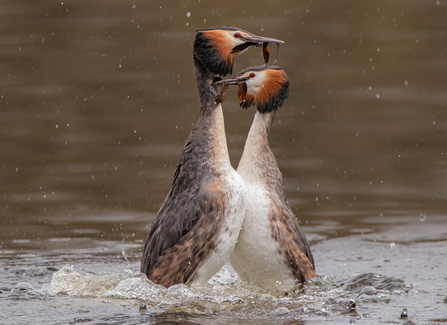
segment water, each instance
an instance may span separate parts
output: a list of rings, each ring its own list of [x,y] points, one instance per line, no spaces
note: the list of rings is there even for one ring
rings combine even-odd
[[[373,3],[321,1],[241,2],[189,3],[102,1],[47,1],[43,3],[25,0],[0,2],[1,27],[0,150],[0,324],[133,324],[137,323],[224,324],[327,324],[373,324],[382,323],[439,324],[447,319],[446,179],[447,99],[445,95],[447,72],[445,39],[447,6],[441,1],[378,0]],[[290,203],[310,241],[319,277],[285,296],[242,284],[229,266],[214,277],[206,288],[177,287],[167,290],[150,284],[138,275],[141,251],[149,226],[168,191],[184,143],[199,115],[191,53],[195,29],[222,25],[237,26],[258,34],[284,40],[277,63],[286,71],[291,81],[291,96],[279,112],[269,140],[284,177],[284,185]],[[224,106],[228,144],[233,165],[237,166],[255,110],[239,110],[236,95],[229,90]],[[259,50],[251,50],[236,58],[234,72],[263,63]],[[405,307],[409,317],[400,318]],[[65,280],[58,275],[73,274]]]

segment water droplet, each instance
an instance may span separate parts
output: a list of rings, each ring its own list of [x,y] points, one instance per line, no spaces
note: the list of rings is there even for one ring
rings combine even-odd
[[[191,14],[190,12],[187,12],[186,15],[188,18],[192,15]]]
[[[403,84],[404,86],[408,86],[409,84],[409,83],[406,79]]]
[[[15,287],[15,289],[22,290],[34,290],[34,288],[30,283],[26,282],[22,282],[18,283]]]
[[[378,93],[376,93],[376,98],[380,99],[378,98],[380,98],[380,94]]]
[[[427,216],[424,214],[420,214],[419,219],[421,222],[425,222],[427,220]]]
[[[406,308],[404,308],[401,313],[401,316],[399,317],[403,318],[407,318],[408,316],[408,312]]]
[[[136,5],[134,5],[136,4],[132,5],[132,9],[136,9]]]
[[[377,289],[371,286],[367,286],[365,287],[361,290],[361,294],[370,295],[368,296],[376,295],[377,293]]]
[[[274,317],[275,316],[279,316],[284,315],[290,313],[290,310],[284,307],[281,307],[277,309],[273,312]]]
[[[396,244],[394,242],[390,243],[390,245],[391,249],[395,249],[396,248]]]
[[[146,303],[143,299],[142,301],[140,301],[139,311],[142,312],[148,311],[147,310],[147,308]]]
[[[437,0],[436,3],[438,5],[440,5],[440,0]]]

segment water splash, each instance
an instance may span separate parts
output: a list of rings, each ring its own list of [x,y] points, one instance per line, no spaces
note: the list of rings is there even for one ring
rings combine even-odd
[[[284,317],[294,310],[300,310],[303,314],[326,316],[336,313],[351,313],[356,311],[352,307],[352,300],[358,303],[367,302],[389,302],[394,291],[407,292],[411,289],[410,285],[403,280],[370,273],[354,276],[340,283],[331,277],[319,276],[304,284],[299,285],[288,292],[272,292],[262,288],[244,283],[233,273],[224,267],[204,286],[187,286],[182,284],[175,285],[167,289],[148,280],[146,275],[128,268],[122,274],[84,275],[76,271],[73,266],[66,265],[58,271],[54,273],[47,292],[53,295],[61,294],[76,296],[107,298],[107,300],[120,299],[131,299],[138,300],[139,306],[161,308],[168,311],[183,312],[190,314],[212,315],[216,313],[227,312],[249,314],[266,314],[272,317]]]
[[[49,290],[49,294],[62,294],[80,296],[89,296],[94,297],[114,288],[118,285],[122,277],[116,274],[109,274],[98,276],[94,276],[88,274],[84,276],[74,270],[74,266],[66,265],[61,269],[53,274]]]
[[[127,253],[123,250],[122,249],[122,254],[124,257],[127,263],[128,269],[131,269],[131,266],[127,256]]]

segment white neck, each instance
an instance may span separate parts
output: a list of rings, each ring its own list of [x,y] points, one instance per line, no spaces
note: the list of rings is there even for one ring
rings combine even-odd
[[[249,132],[241,159],[237,170],[246,182],[255,181],[260,181],[264,173],[263,172],[268,166],[274,158],[269,148],[268,137],[268,133],[274,117],[274,113],[269,113],[263,114],[256,112],[255,117]]]
[[[213,150],[215,159],[217,160],[224,161],[230,163],[227,143],[225,129],[223,112],[221,103],[213,111],[211,114],[211,118],[212,122],[210,131],[213,137],[214,143],[212,150]]]

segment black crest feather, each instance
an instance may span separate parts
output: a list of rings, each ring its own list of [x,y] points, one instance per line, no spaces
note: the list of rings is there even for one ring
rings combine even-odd
[[[211,72],[217,75],[224,76],[232,73],[233,65],[233,56],[229,53],[225,58],[219,50],[219,47],[214,44],[210,38],[206,34],[206,30],[198,30],[195,36],[194,43],[194,55],[197,59],[201,61],[204,66]]]

